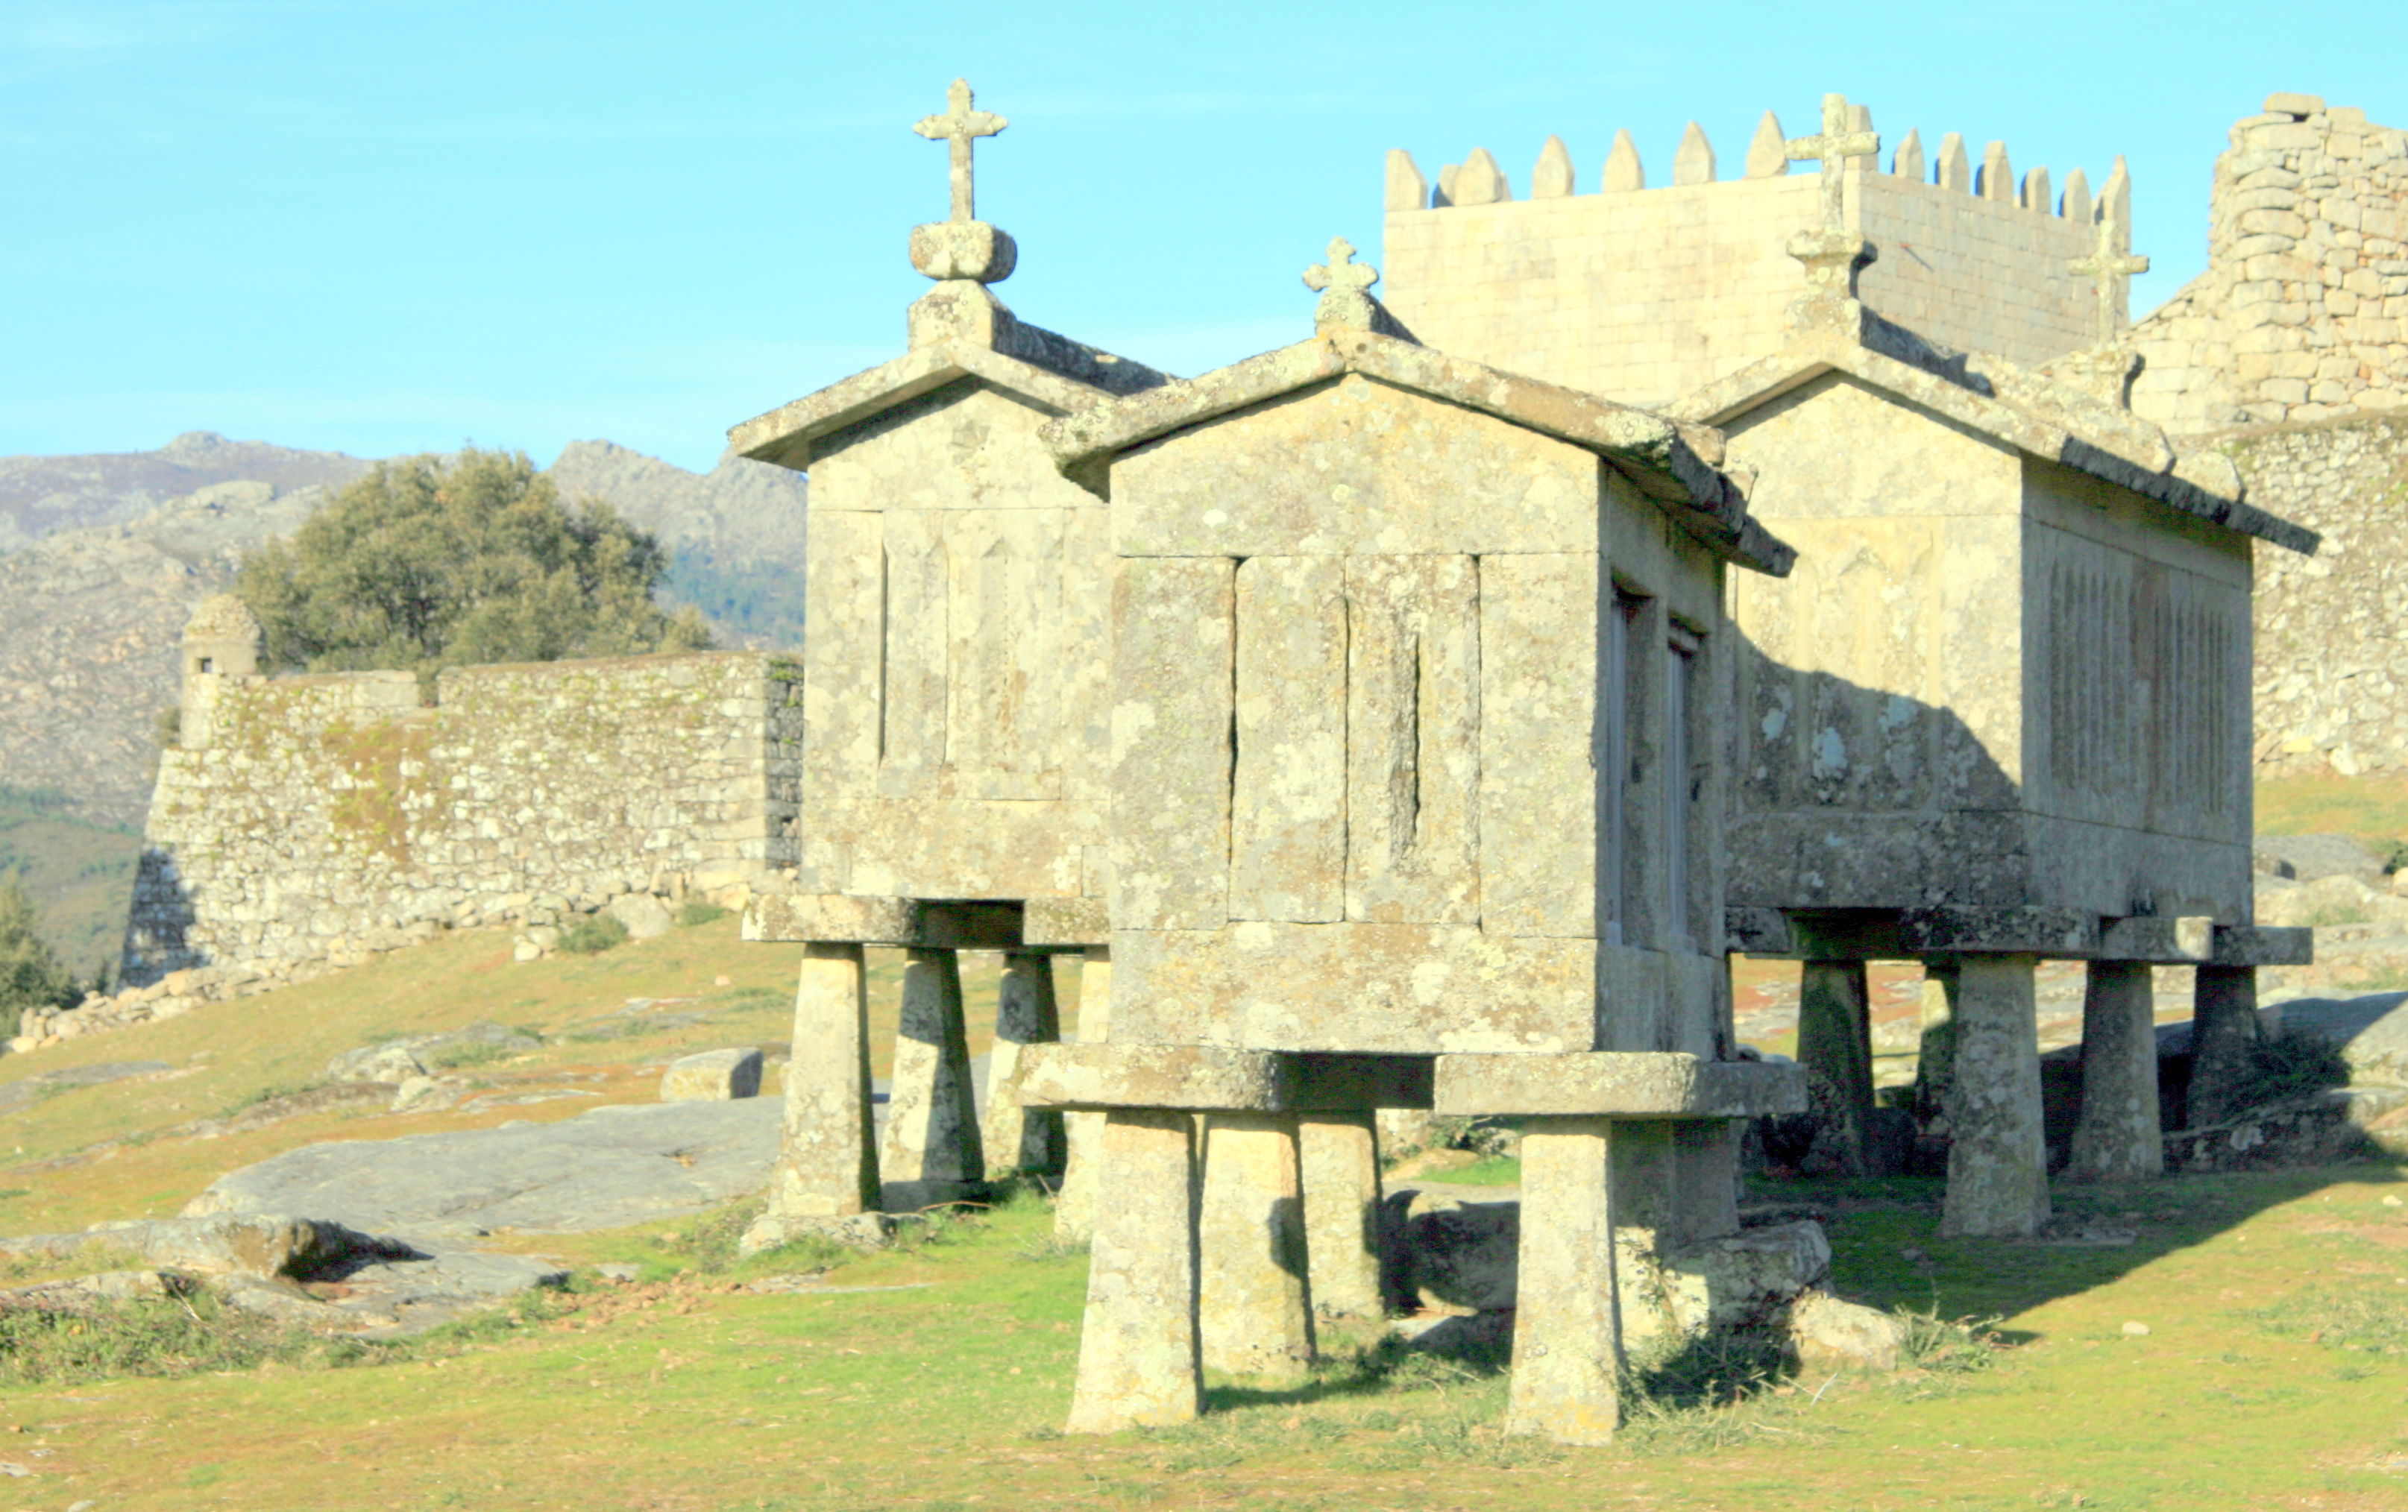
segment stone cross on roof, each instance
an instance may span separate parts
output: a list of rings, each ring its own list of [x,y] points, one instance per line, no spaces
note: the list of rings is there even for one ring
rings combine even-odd
[[[1003,116],[973,108],[973,93],[966,79],[958,78],[948,89],[949,108],[945,113],[927,116],[913,125],[914,132],[930,140],[949,140],[951,163],[951,221],[967,222],[975,220],[974,207],[972,144],[975,138],[997,135],[1009,125]]]
[[[2098,339],[2102,343],[2114,339],[2121,326],[2116,306],[2125,298],[2129,277],[2150,270],[2149,258],[2128,253],[2120,244],[2124,230],[2115,217],[2102,214],[2098,221],[2098,234],[2094,250],[2090,255],[2070,261],[2069,271],[2094,278],[2097,292]]]
[[[1381,278],[1375,267],[1352,262],[1356,250],[1342,236],[1334,237],[1326,250],[1326,264],[1307,268],[1302,278],[1308,288],[1322,293],[1315,311],[1315,326],[1370,329],[1374,322],[1374,307],[1368,291]]]
[[[1840,171],[1846,158],[1878,155],[1880,145],[1878,133],[1849,131],[1849,105],[1843,93],[1826,93],[1822,103],[1822,131],[1817,135],[1785,141],[1784,155],[1790,161],[1819,160],[1822,176],[1823,229],[1835,232],[1843,228],[1843,176]]]

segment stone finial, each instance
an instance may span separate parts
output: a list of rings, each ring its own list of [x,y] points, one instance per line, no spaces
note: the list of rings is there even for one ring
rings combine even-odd
[[[2092,198],[2085,170],[2078,167],[2070,171],[2063,187],[2059,207],[2061,216],[2072,223],[2087,226],[2092,219]]]
[[[1485,148],[1477,148],[1467,157],[1455,178],[1449,196],[1457,206],[1471,206],[1510,201],[1512,197],[1507,178],[1490,152]]]
[[[1851,107],[1842,93],[1828,93],[1823,97],[1820,134],[1787,141],[1784,150],[1789,161],[1816,161],[1821,170],[1822,228],[1827,231],[1838,232],[1844,226],[1844,164],[1849,158],[1877,155],[1880,147],[1877,134],[1851,129]]]
[[[2032,168],[2025,174],[2019,201],[2026,209],[2043,214],[2053,213],[2055,208],[2052,180],[2049,169],[2043,165]]]
[[[1986,145],[1975,184],[1976,197],[2008,203],[2014,203],[2015,187],[2007,147],[2002,141],[1993,140]]]
[[[1378,308],[1368,291],[1381,277],[1375,267],[1352,262],[1356,250],[1341,235],[1327,244],[1326,264],[1310,267],[1302,274],[1305,286],[1321,293],[1314,314],[1316,330],[1348,329],[1369,330],[1374,326]]]
[[[2149,270],[2149,259],[2128,253],[2128,225],[2111,215],[2103,215],[2098,220],[2094,250],[2089,255],[2072,260],[2068,265],[2073,274],[2093,278],[2096,291],[2098,340],[2101,345],[2111,343],[2124,325],[2128,303],[2128,278]]]
[[[1544,145],[1533,171],[1530,193],[1532,199],[1571,196],[1574,193],[1574,167],[1567,147],[1559,136],[1551,135]]]
[[[1745,159],[1744,177],[1752,178],[1784,176],[1788,171],[1788,160],[1785,150],[1786,139],[1774,111],[1768,109],[1762,116],[1750,141]]]
[[[1387,154],[1385,168],[1384,208],[1390,211],[1423,208],[1428,205],[1428,186],[1408,150],[1394,148]]]
[[[1962,193],[1970,193],[1972,185],[1971,169],[1961,134],[1951,132],[1944,135],[1938,150],[1935,181],[1938,187]]]
[[[1851,104],[1848,107],[1848,129],[1851,134],[1874,134],[1870,107],[1859,104]],[[1852,171],[1874,171],[1878,169],[1878,150],[1873,153],[1850,158],[1843,166]]]
[[[1927,168],[1924,150],[1917,129],[1911,128],[1895,151],[1891,171],[1893,176],[1919,182],[1925,181]]]
[[[1645,188],[1644,170],[1637,149],[1627,130],[1624,129],[1617,132],[1604,166],[1601,187],[1607,193],[1636,191]]]
[[[977,138],[997,135],[1009,124],[1002,116],[975,109],[972,91],[965,79],[957,78],[948,90],[949,110],[921,119],[911,129],[922,137],[948,142],[950,154],[951,213],[948,221],[913,227],[910,240],[910,256],[915,269],[934,280],[990,283],[1007,279],[1016,264],[1016,247],[1007,233],[975,218],[972,145]]]
[[[1440,206],[1452,206],[1457,203],[1455,196],[1457,182],[1462,170],[1462,164],[1446,164],[1440,167],[1435,194],[1432,201],[1433,207]]]
[[[1691,121],[1687,125],[1675,154],[1673,165],[1673,184],[1689,185],[1714,182],[1717,175],[1715,155],[1707,136],[1698,122]]]

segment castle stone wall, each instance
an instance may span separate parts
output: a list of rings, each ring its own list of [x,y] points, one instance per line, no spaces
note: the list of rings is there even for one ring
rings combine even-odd
[[[2251,502],[2323,533],[2323,545],[2312,558],[2268,550],[2258,557],[2256,600],[2256,757],[2259,776],[2408,774],[2408,414],[2392,418],[2362,418],[2232,434],[2220,442],[2247,479]]]
[[[735,652],[457,668],[440,675],[436,705],[421,707],[411,674],[372,673],[289,678],[200,676],[188,678],[186,743],[163,754],[125,949],[125,978],[137,984],[186,967],[212,966],[242,978],[280,976],[310,963],[338,964],[445,928],[595,907],[617,893],[734,886],[793,866],[803,726],[799,665],[764,653]]]
[[[2278,94],[2267,100],[2265,112],[2237,121],[2214,173],[2209,217],[2210,267],[2172,300],[2133,327],[2128,338],[2146,363],[2131,392],[2133,411],[2175,432],[2197,434],[2237,425],[2312,421],[2408,408],[2408,133],[2370,123],[2360,109],[2326,107],[2315,96]]]
[[[1465,171],[1450,165],[1435,196],[1417,192],[1418,173],[1406,163],[1392,170],[1383,244],[1383,302],[1419,338],[1440,349],[1639,405],[1669,404],[1779,349],[1792,333],[1789,307],[1802,290],[1800,266],[1785,250],[1791,235],[1819,224],[1821,174],[1760,164],[1749,177],[1574,194],[1566,169],[1527,198],[1464,203]],[[2069,176],[2065,198],[2055,197],[2045,167],[2016,179],[1999,143],[1977,177],[1952,136],[1927,176],[1920,145],[1901,142],[1888,173],[1857,157],[1845,168],[1845,221],[1880,250],[1859,282],[1866,305],[1942,345],[1996,353],[2035,366],[2093,341],[2099,307],[2091,280],[2070,267],[2094,249],[2098,215],[2128,218],[2128,180],[2113,178],[2094,203],[2085,179]],[[1510,193],[1496,175],[1485,193]]]

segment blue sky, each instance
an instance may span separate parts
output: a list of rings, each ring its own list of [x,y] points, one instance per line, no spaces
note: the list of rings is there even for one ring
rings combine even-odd
[[[1427,171],[1486,145],[1526,193],[1528,168],[1550,132],[1563,135],[1588,188],[1617,127],[1628,127],[1659,182],[1685,121],[1699,121],[1732,175],[1763,108],[1805,132],[1825,90],[1868,103],[1887,142],[1911,128],[2008,142],[2016,168],[2086,166],[2095,185],[2120,151],[2136,177],[2136,248],[2155,258],[2135,308],[2160,301],[2203,265],[2207,176],[2229,122],[2275,89],[2308,91],[2408,127],[2408,7],[2361,6],[2341,45],[2248,4],[1535,6],[873,6],[261,0],[0,2],[0,453],[145,449],[188,428],[374,456],[474,442],[550,456],[569,439],[603,436],[699,468],[717,457],[726,426],[900,351],[903,308],[924,285],[903,258],[908,227],[945,214],[944,151],[907,130],[961,73],[1012,127],[980,150],[980,210],[1019,240],[1020,271],[997,291],[1025,318],[1186,374],[1300,336],[1312,307],[1297,275],[1337,233],[1377,253],[1383,151],[1407,146]]]

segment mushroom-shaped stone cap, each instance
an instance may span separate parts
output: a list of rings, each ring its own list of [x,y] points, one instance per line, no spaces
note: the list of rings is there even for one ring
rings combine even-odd
[[[243,600],[236,595],[226,593],[207,598],[195,610],[182,634],[187,641],[260,640],[264,634],[261,625]]]

